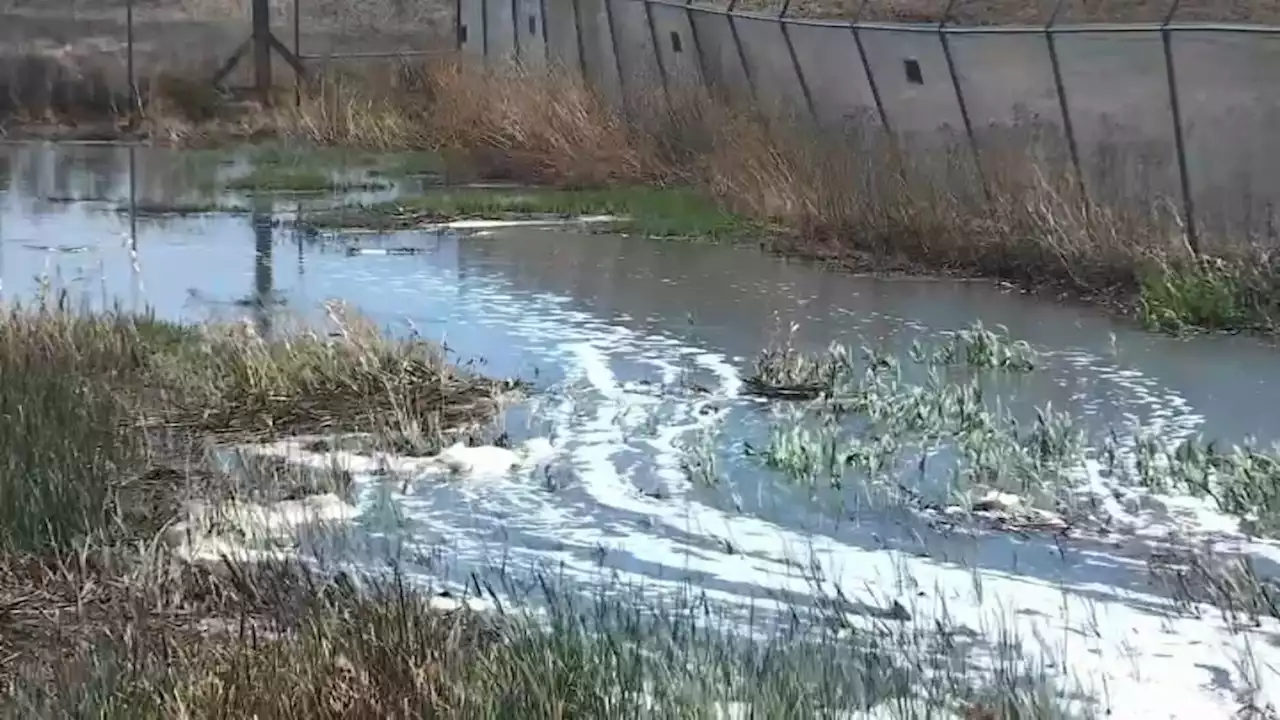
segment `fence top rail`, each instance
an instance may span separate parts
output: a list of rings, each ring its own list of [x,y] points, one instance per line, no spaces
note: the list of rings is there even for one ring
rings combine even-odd
[[[1259,25],[1242,23],[1175,22],[1167,23],[1092,23],[1037,25],[979,25],[969,26],[945,24],[940,22],[911,23],[869,21],[847,21],[780,16],[775,13],[767,14],[693,5],[679,0],[639,0],[647,3],[703,13],[757,20],[765,20],[803,26],[830,27],[849,29],[937,34],[973,35],[1084,34],[1131,34],[1173,32],[1204,32],[1273,35],[1280,35],[1280,26]]]

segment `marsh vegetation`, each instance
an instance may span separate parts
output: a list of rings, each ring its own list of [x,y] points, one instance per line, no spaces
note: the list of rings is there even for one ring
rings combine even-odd
[[[964,641],[974,630],[939,608],[891,603],[875,607],[825,586],[821,563],[805,568],[817,600],[788,605],[785,622],[744,629],[691,586],[682,600],[652,597],[642,588],[605,584],[586,591],[546,572],[470,583],[486,606],[442,605],[435,588],[398,570],[354,566],[311,546],[317,532],[301,518],[274,529],[273,554],[198,560],[177,553],[166,527],[201,500],[256,506],[330,496],[351,498],[351,471],[337,464],[302,465],[244,454],[232,465],[217,459],[250,443],[304,436],[319,457],[434,454],[453,441],[502,444],[492,422],[520,383],[490,380],[452,363],[444,349],[414,334],[392,336],[336,305],[318,325],[302,323],[260,338],[248,324],[185,326],[149,316],[77,311],[55,297],[5,311],[0,338],[0,401],[0,447],[5,448],[0,575],[7,703],[24,716],[219,717],[593,717],[620,712],[636,716],[713,717],[732,711],[799,718],[867,708],[895,717],[1055,718],[1099,716],[1106,705],[1080,695],[1052,648],[1009,627],[991,628],[992,645]],[[840,517],[906,511],[961,531],[982,522],[1002,531],[1082,543],[1102,520],[1079,473],[1088,458],[1098,458],[1117,488],[1147,493],[1200,494],[1262,535],[1275,531],[1274,456],[1259,450],[1168,443],[1147,434],[1092,446],[1068,415],[1042,408],[1031,425],[1021,424],[987,393],[993,382],[1039,371],[1041,354],[1002,329],[975,324],[913,345],[903,358],[839,345],[814,353],[784,334],[750,366],[747,388],[782,409],[766,446],[745,450],[783,483],[808,488],[818,509]],[[1170,586],[1170,607],[1270,622],[1278,613],[1273,581],[1236,562],[1221,564],[1187,545],[1188,566],[1152,568],[1151,579]],[[686,469],[698,483],[734,484],[716,470],[717,447],[691,447]],[[853,491],[873,502],[840,505],[842,492]],[[403,483],[400,477],[373,475],[373,483]]]
[[[7,309],[0,324],[0,441],[5,453],[1,476],[0,590],[7,610],[1,620],[7,709],[27,717],[295,717],[301,712],[310,717],[595,717],[610,713],[701,718],[736,703],[773,717],[810,717],[836,708],[891,707],[896,717],[925,717],[936,711],[980,708],[1003,717],[1058,717],[1062,712],[1046,671],[1014,644],[1002,646],[997,676],[969,672],[965,652],[939,649],[935,623],[914,627],[893,619],[852,635],[829,610],[798,608],[793,622],[750,642],[691,594],[685,605],[651,605],[638,589],[577,596],[545,576],[537,582],[548,613],[526,617],[517,606],[486,612],[439,610],[428,590],[395,573],[346,571],[312,560],[302,539],[287,542],[292,559],[250,561],[230,554],[205,563],[180,560],[158,537],[194,498],[257,502],[349,491],[344,473],[249,461],[234,473],[214,458],[237,443],[302,434],[367,433],[379,448],[396,449],[407,438],[482,433],[513,383],[492,381],[448,363],[442,349],[418,337],[392,338],[340,308],[330,308],[327,331],[301,325],[274,338],[259,337],[247,326],[188,326],[121,312],[83,313],[50,299]],[[513,597],[513,588],[480,587],[492,598]]]
[[[806,591],[769,599],[783,621],[753,626],[721,612],[695,584],[680,600],[606,582],[584,590],[543,569],[498,583],[472,576],[467,595],[485,599],[480,611],[457,599],[444,611],[436,588],[400,568],[344,563],[310,541],[341,529],[365,489],[412,482],[385,469],[408,456],[437,457],[452,444],[503,447],[502,404],[530,386],[486,378],[422,336],[390,334],[335,305],[322,328],[300,323],[262,336],[248,324],[187,325],[123,312],[87,312],[48,296],[0,317],[0,680],[16,715],[40,717],[690,717],[821,717],[852,709],[896,717],[1035,718],[1106,716],[1107,694],[1072,677],[1074,664],[1042,637],[1023,635],[1008,617],[980,629],[955,617],[943,592],[932,607],[895,598],[926,595],[899,547],[875,533],[873,557],[893,555],[895,575],[866,590],[833,586],[819,553],[789,562]],[[139,120],[152,137],[193,145],[273,139],[249,148],[250,172],[218,180],[213,191],[335,193],[419,184],[391,201],[306,209],[297,222],[314,230],[409,230],[451,219],[616,216],[604,229],[643,237],[762,241],[770,250],[861,271],[994,277],[1023,288],[1102,301],[1163,332],[1274,329],[1276,266],[1254,241],[1210,243],[1213,256],[1196,256],[1154,198],[1098,199],[1032,152],[1010,153],[988,197],[978,198],[959,146],[910,162],[865,126],[842,135],[804,132],[698,94],[639,102],[626,117],[571,76],[474,67],[444,61],[364,73],[331,72],[273,111],[237,117],[215,97],[151,96]],[[743,483],[726,470],[728,451],[745,458],[835,524],[907,519],[946,537],[1011,537],[1029,549],[1073,547],[1143,571],[1170,623],[1222,617],[1233,630],[1268,626],[1280,617],[1275,578],[1195,531],[1155,549],[1131,520],[1193,507],[1217,510],[1241,545],[1280,534],[1280,460],[1273,449],[1170,437],[1142,428],[1115,428],[1101,439],[1062,407],[1015,413],[1002,392],[1044,368],[1044,355],[1002,328],[971,324],[898,353],[837,343],[818,351],[782,335],[744,370],[744,389],[772,415],[762,443],[697,433],[679,467],[687,481],[737,503]],[[215,547],[256,553],[183,554],[172,527],[208,507],[220,529],[236,525],[234,509],[275,507],[320,498],[341,512],[321,523],[271,516],[270,536]],[[264,462],[245,447],[298,440],[316,457],[367,460],[360,478],[337,463]],[[1264,675],[1244,652],[1237,706],[1265,718]],[[965,597],[981,607],[996,572],[974,565]],[[575,480],[544,468],[537,484],[551,496]],[[193,202],[150,212],[223,212],[222,203]],[[1063,634],[1104,636],[1095,618]],[[730,537],[715,558],[744,555]],[[1116,561],[1109,542],[1138,548]],[[501,181],[507,188],[462,187],[473,181]],[[641,494],[664,503],[662,488]]]

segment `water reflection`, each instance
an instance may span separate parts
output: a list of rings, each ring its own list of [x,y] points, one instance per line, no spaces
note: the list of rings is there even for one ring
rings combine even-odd
[[[273,274],[273,248],[274,244],[272,214],[269,198],[256,198],[251,219],[254,228],[255,250],[254,294],[250,302],[253,309],[258,332],[263,337],[269,337],[271,324],[270,320],[275,301]]]
[[[326,299],[345,298],[385,324],[403,327],[406,320],[470,356],[481,355],[505,371],[531,371],[526,351],[514,346],[485,307],[468,301],[484,288],[500,286],[515,297],[547,298],[592,317],[597,324],[668,336],[745,361],[781,329],[798,322],[801,341],[818,347],[834,340],[901,350],[920,334],[958,328],[980,318],[1053,353],[1052,369],[1011,388],[1009,401],[1028,406],[1047,403],[1087,416],[1096,429],[1151,415],[1173,395],[1208,421],[1197,429],[1232,440],[1280,436],[1280,420],[1257,397],[1280,396],[1280,368],[1268,344],[1248,338],[1173,339],[1142,333],[1128,323],[1084,307],[1033,300],[997,290],[985,283],[857,278],[724,245],[651,242],[634,238],[521,230],[485,237],[432,236],[416,233],[353,236],[297,233],[283,219],[306,203],[335,202],[334,195],[312,199],[238,195],[216,189],[228,169],[244,164],[239,156],[144,147],[35,145],[8,146],[0,155],[4,179],[0,223],[0,291],[24,296],[34,290],[33,277],[50,270],[98,284],[100,297],[135,298],[165,315],[199,319],[230,314],[248,316],[266,333],[280,311],[307,311]],[[184,203],[236,203],[248,213],[157,216],[141,209]],[[347,254],[350,248],[411,248],[414,255]],[[37,248],[86,247],[82,254]],[[1132,385],[1150,383],[1139,398]],[[297,252],[280,252],[278,242]]]
[[[1148,334],[1091,309],[1033,300],[980,284],[849,277],[735,247],[525,229],[485,237],[411,232],[369,236],[294,232],[286,220],[305,200],[231,195],[214,189],[227,158],[143,148],[20,146],[0,150],[6,174],[0,188],[0,280],[9,297],[29,297],[39,273],[61,273],[98,305],[131,295],[169,318],[247,317],[268,333],[284,311],[307,311],[332,298],[346,299],[378,323],[444,340],[464,358],[485,358],[488,372],[585,387],[578,400],[539,407],[535,432],[557,431],[565,449],[563,481],[554,488],[528,477],[481,482],[425,482],[413,488],[371,479],[359,481],[361,515],[352,534],[378,561],[397,553],[447,556],[460,578],[503,559],[506,569],[549,564],[571,581],[598,581],[606,572],[660,591],[692,578],[716,601],[737,602],[770,594],[798,599],[813,590],[795,566],[808,549],[847,591],[890,588],[899,562],[913,562],[920,592],[960,606],[977,573],[993,607],[1015,594],[1030,608],[1072,607],[1062,616],[1110,618],[1105,637],[1131,639],[1137,627],[1170,643],[1134,661],[1147,665],[1186,655],[1186,628],[1170,629],[1154,602],[1142,561],[1110,546],[1080,546],[1066,554],[1059,540],[988,533],[959,539],[885,513],[840,524],[814,506],[808,488],[789,486],[745,456],[740,443],[766,434],[772,416],[737,395],[738,369],[781,327],[797,321],[802,342],[818,347],[835,340],[899,351],[916,337],[981,321],[1003,325],[1047,354],[1043,369],[997,386],[1001,401],[1021,414],[1048,403],[1083,420],[1095,434],[1135,421],[1230,439],[1280,437],[1280,420],[1266,400],[1280,397],[1280,365],[1271,346],[1245,338],[1172,339]],[[709,489],[681,474],[681,438],[718,426],[725,481]],[[192,199],[236,202],[248,212],[157,216],[141,209]],[[627,416],[655,410],[655,430]],[[658,388],[679,385],[685,372],[694,382],[681,394]],[[412,254],[362,252],[407,248]],[[1072,626],[1071,638],[1094,635]],[[1092,646],[1071,656],[1091,658]]]

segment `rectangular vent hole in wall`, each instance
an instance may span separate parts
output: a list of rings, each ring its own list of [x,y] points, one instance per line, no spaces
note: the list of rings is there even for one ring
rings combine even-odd
[[[918,85],[924,85],[923,80],[922,71],[918,60],[912,58],[908,58],[903,61],[906,78],[908,83]]]
[[[461,44],[466,44],[468,40],[468,26],[464,24],[459,26],[458,31],[458,42]]]
[[[537,19],[535,15],[530,15],[528,18],[528,30],[530,35],[537,35]]]
[[[678,53],[682,52],[682,41],[680,35],[675,31],[671,31],[670,35],[672,48],[674,52]]]

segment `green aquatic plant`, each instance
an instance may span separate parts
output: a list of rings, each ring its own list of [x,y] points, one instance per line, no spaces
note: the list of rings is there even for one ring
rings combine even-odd
[[[777,398],[802,397],[813,401],[796,416],[775,424],[766,447],[757,453],[768,467],[781,472],[790,482],[813,483],[838,488],[851,484],[846,474],[852,472],[861,486],[903,489],[891,473],[914,453],[918,466],[948,479],[954,492],[980,488],[1033,495],[1041,504],[1056,505],[1069,493],[1084,452],[1083,434],[1070,416],[1047,407],[1037,409],[1034,421],[1027,427],[998,402],[988,403],[981,374],[957,380],[947,369],[954,366],[1022,373],[1035,369],[1038,355],[1024,342],[1012,340],[1003,328],[993,332],[976,323],[935,345],[914,342],[909,357],[926,371],[922,380],[907,382],[903,368],[892,355],[864,348],[857,363],[849,349],[835,344],[822,354],[798,353],[789,340],[762,353],[753,375],[756,393]],[[914,501],[928,502],[918,491],[908,493]],[[797,332],[792,325],[788,339]]]
[[[930,348],[917,342],[912,345],[909,355],[916,363],[928,365],[948,365],[959,364],[978,369],[996,369],[1024,373],[1033,371],[1037,367],[1038,355],[1026,341],[1010,339],[1007,328],[999,326],[994,330],[987,329],[978,321],[965,328],[950,334],[948,340]]]
[[[821,424],[817,427],[810,427],[800,422],[790,422],[776,425],[772,428],[768,445],[759,453],[765,466],[781,472],[793,482],[802,483],[825,482],[834,487],[840,487],[849,458],[849,449],[838,426],[828,423]]]
[[[702,430],[689,439],[681,442],[680,446],[681,452],[680,467],[686,478],[690,483],[701,486],[714,486],[721,483],[722,478],[716,451],[714,434],[708,430]]]
[[[1138,485],[1159,492],[1175,492],[1210,499],[1222,513],[1242,519],[1246,528],[1257,534],[1271,536],[1280,535],[1280,446],[1262,450],[1249,443],[1224,448],[1218,443],[1194,438],[1170,444],[1152,432],[1139,430],[1129,440],[1133,450],[1131,463],[1114,451],[1107,454],[1109,471],[1130,478]],[[1119,440],[1113,440],[1111,445],[1123,445]]]
[[[851,351],[845,346],[833,342],[824,353],[803,352],[795,347],[795,336],[800,326],[792,323],[785,338],[764,348],[757,356],[744,381],[747,391],[758,396],[785,399],[810,399],[835,392],[844,383],[852,379],[856,369]]]
[[[1274,260],[1267,258],[1252,262],[1205,258],[1200,260],[1173,265],[1166,264],[1148,271],[1140,278],[1138,305],[1139,319],[1150,329],[1176,333],[1192,330],[1266,330],[1274,326],[1280,314],[1280,269],[1276,268]]]

